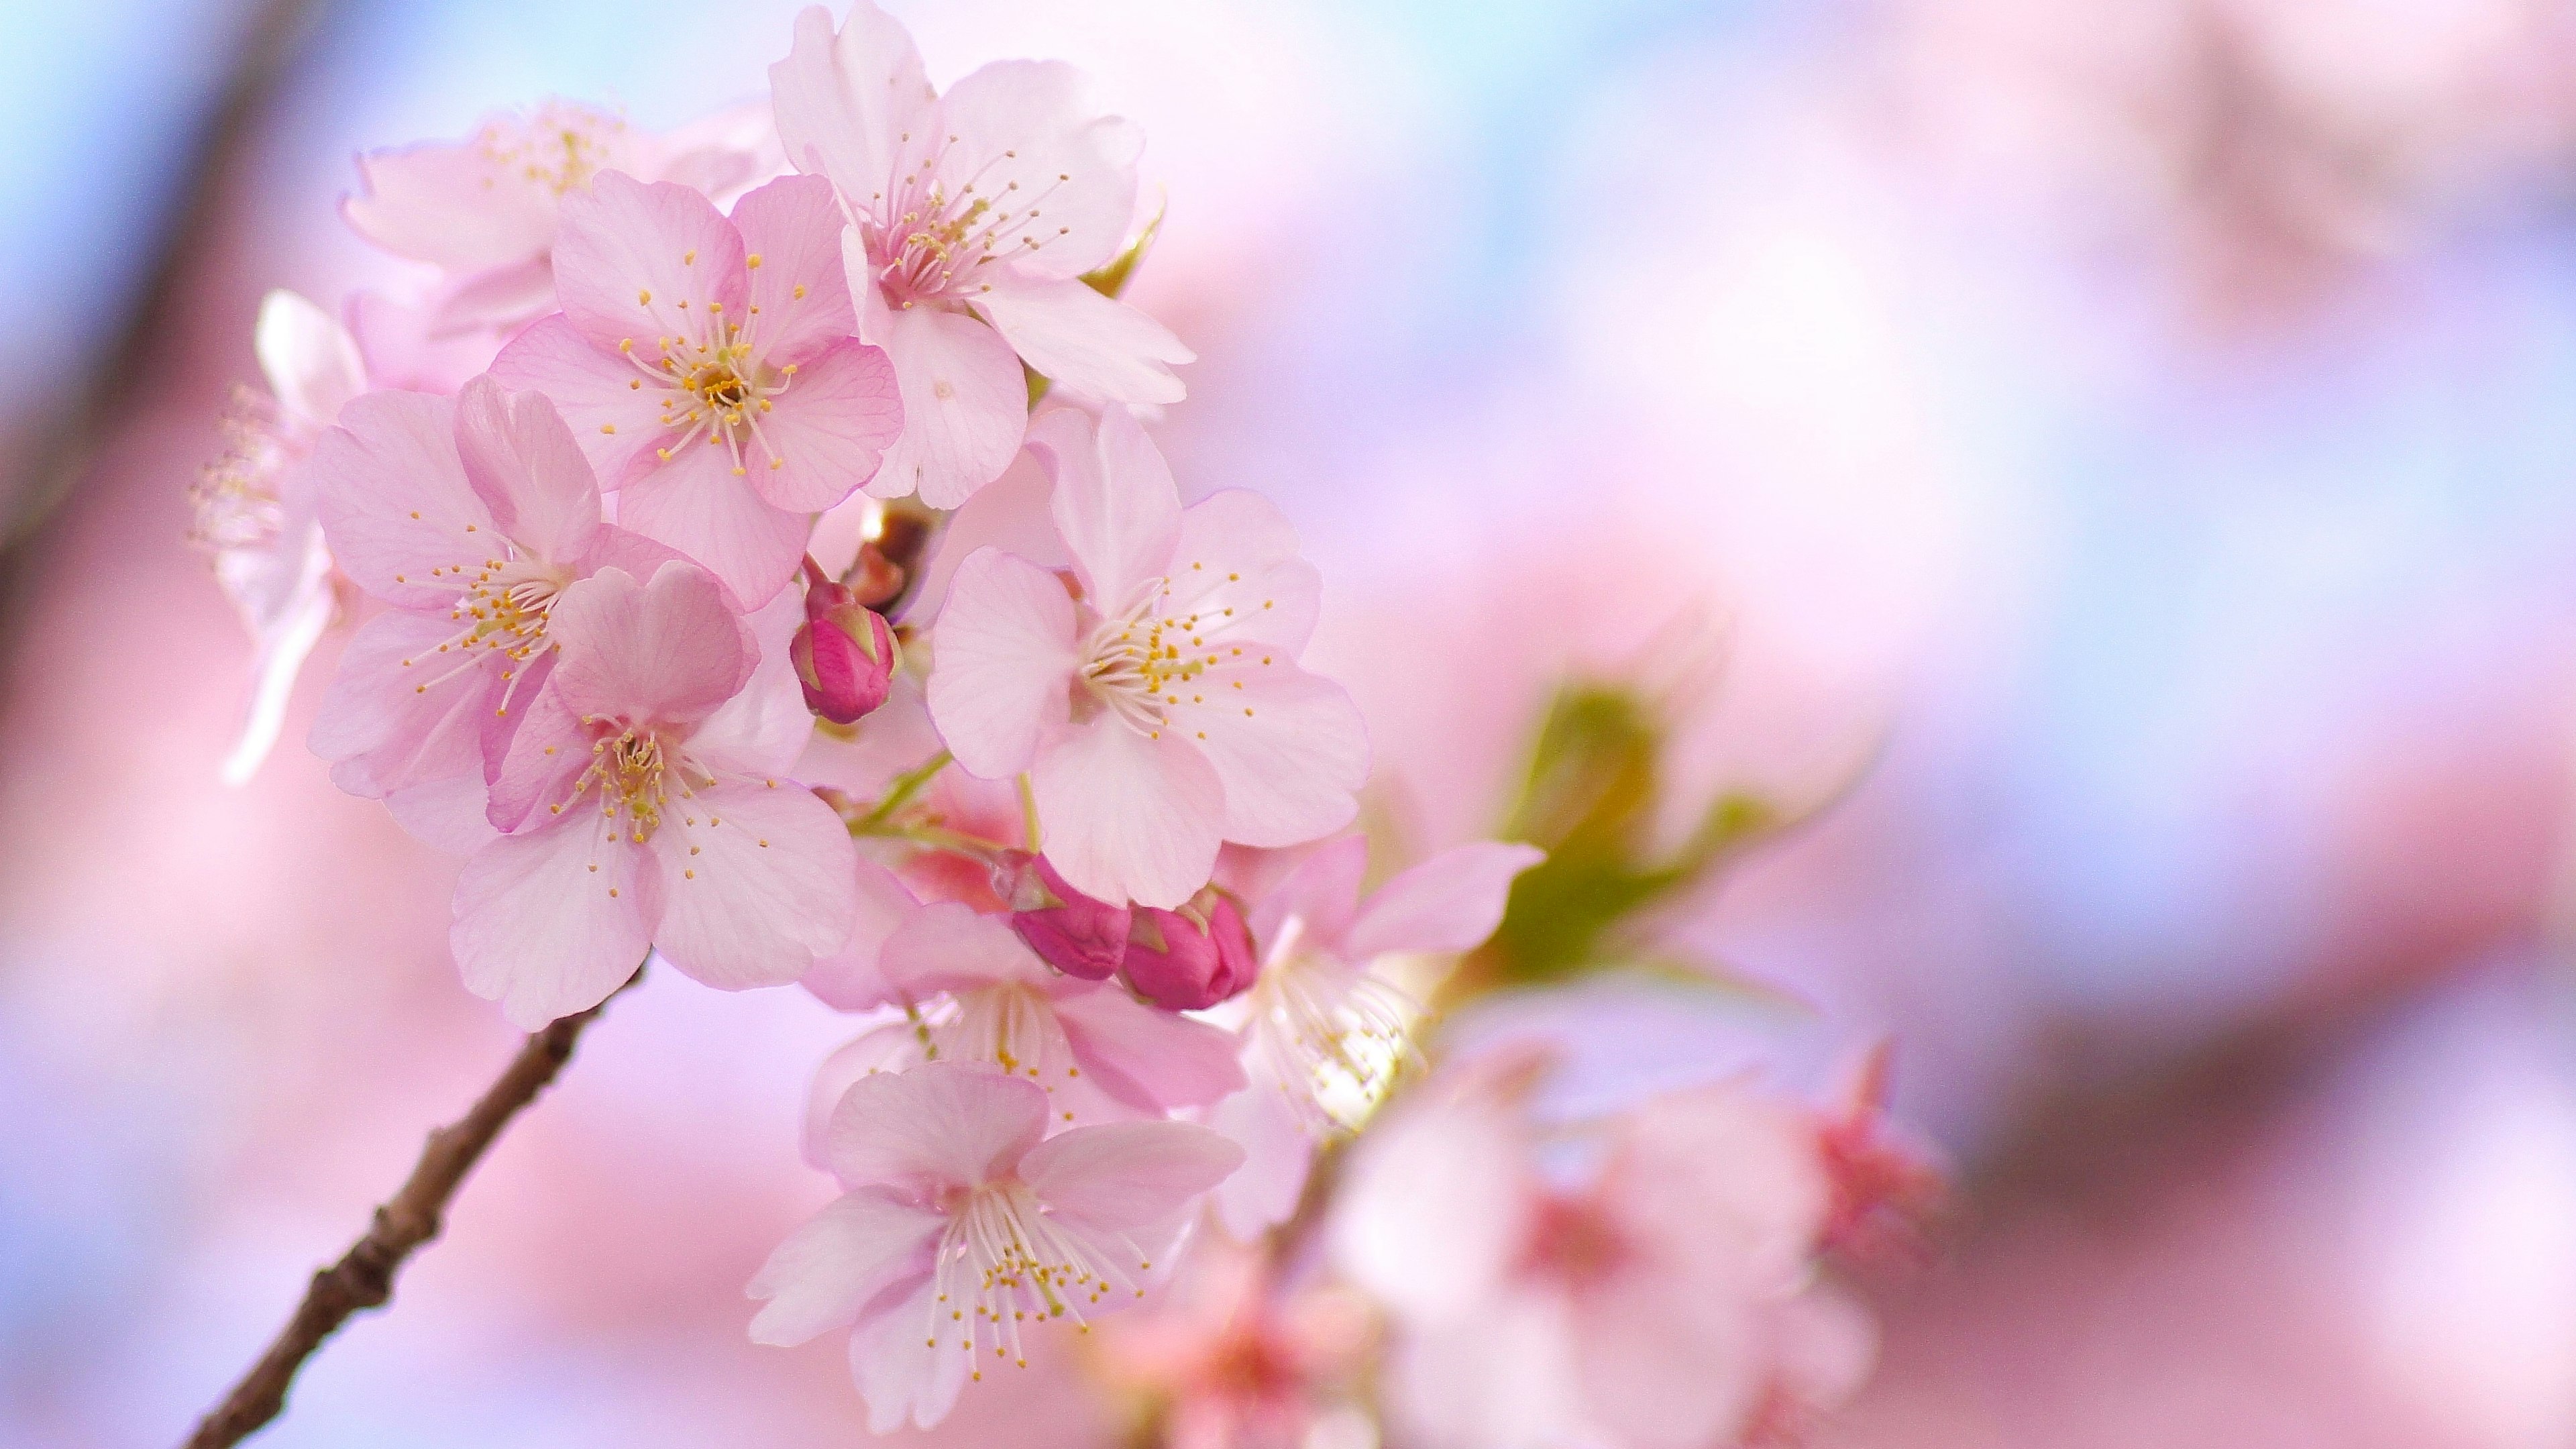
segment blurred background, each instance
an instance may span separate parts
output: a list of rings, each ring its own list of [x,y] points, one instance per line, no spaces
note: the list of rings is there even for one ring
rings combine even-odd
[[[1144,129],[1170,221],[1133,294],[1199,352],[1161,435],[1187,491],[1249,484],[1281,499],[1330,581],[1317,663],[1353,682],[1377,736],[1379,805],[1423,848],[1494,828],[1548,690],[1571,671],[1672,700],[1677,803],[1730,787],[1840,806],[1673,910],[1672,939],[1807,1006],[1605,985],[1568,1010],[1586,1051],[1677,1078],[1757,1061],[1799,1087],[1881,1032],[1899,1041],[1898,1116],[1953,1164],[1963,1197],[1936,1268],[1869,1287],[1887,1333],[1879,1377],[1824,1435],[1826,1445],[2551,1449],[2576,1444],[2576,1021],[2566,968],[2576,649],[2576,5],[2545,0],[1313,0],[892,0],[941,83],[997,56],[1065,56]],[[325,299],[403,275],[339,224],[354,150],[462,134],[485,112],[567,95],[661,128],[762,91],[795,7],[630,0],[0,4],[0,308],[21,351],[0,397],[0,679],[0,1442],[69,1448],[175,1442],[513,1043],[458,982],[443,939],[454,866],[332,786],[298,744],[339,639],[325,641],[274,759],[241,790],[216,783],[244,692],[248,644],[187,534],[187,497],[270,286]],[[560,1087],[499,1146],[398,1296],[319,1357],[264,1445],[847,1445],[863,1433],[837,1350],[754,1350],[740,1288],[782,1228],[828,1194],[793,1145],[806,1074],[847,1028],[800,992],[720,996],[667,973],[617,1002]],[[1081,1427],[1017,1412],[1007,1386],[959,1419],[976,1443],[1078,1443]]]

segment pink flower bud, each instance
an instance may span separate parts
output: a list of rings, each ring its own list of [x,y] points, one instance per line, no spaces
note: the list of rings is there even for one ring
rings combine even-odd
[[[1177,910],[1143,909],[1135,911],[1122,970],[1129,985],[1137,994],[1168,1010],[1192,1010],[1212,1006],[1250,988],[1259,970],[1247,926],[1230,895],[1208,886]]]
[[[829,579],[809,557],[806,561],[808,580],[805,596],[806,620],[794,635],[789,651],[808,707],[815,714],[836,724],[851,724],[883,703],[889,689],[897,651],[884,617],[859,603],[850,589]]]
[[[1023,942],[1050,964],[1069,975],[1088,980],[1105,980],[1117,971],[1126,952],[1132,913],[1123,905],[1110,905],[1085,895],[1068,885],[1044,858],[1021,851],[1007,851],[996,871],[996,890],[1012,911],[1012,926]]]

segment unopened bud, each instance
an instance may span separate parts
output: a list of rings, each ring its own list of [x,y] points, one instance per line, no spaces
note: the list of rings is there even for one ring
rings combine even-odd
[[[1193,1010],[1215,1005],[1250,988],[1259,972],[1248,928],[1231,896],[1208,886],[1177,910],[1138,909],[1130,930],[1123,968],[1127,982],[1137,994],[1168,1010]]]
[[[894,640],[883,616],[859,603],[850,589],[830,579],[808,558],[805,603],[806,619],[793,636],[789,653],[810,711],[835,724],[851,724],[884,703],[897,657]]]
[[[1127,950],[1132,914],[1126,906],[1106,904],[1071,888],[1043,857],[1020,851],[1008,851],[996,869],[996,889],[1010,909],[1013,930],[1040,957],[1066,974],[1088,980],[1105,980],[1118,970]]]

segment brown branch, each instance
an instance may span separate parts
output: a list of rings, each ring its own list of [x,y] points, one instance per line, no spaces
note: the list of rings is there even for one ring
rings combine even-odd
[[[502,1074],[459,1122],[432,1131],[414,1170],[396,1194],[375,1210],[371,1227],[333,1266],[316,1272],[297,1311],[255,1365],[199,1425],[185,1449],[226,1449],[258,1430],[281,1413],[289,1387],[306,1360],[355,1312],[383,1306],[391,1296],[394,1277],[410,1254],[440,1233],[443,1214],[462,1182],[512,1118],[544,1091],[566,1064],[582,1031],[606,1008],[602,1005],[558,1020],[530,1035]],[[642,979],[641,965],[626,986]]]

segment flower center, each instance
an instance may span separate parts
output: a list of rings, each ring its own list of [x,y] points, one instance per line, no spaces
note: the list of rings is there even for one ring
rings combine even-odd
[[[452,655],[451,666],[414,686],[420,694],[496,657],[507,662],[500,676],[508,686],[495,711],[505,717],[525,671],[522,666],[550,646],[546,630],[551,610],[570,578],[540,560],[515,553],[508,559],[486,559],[469,575],[466,563],[431,568],[432,579],[447,578],[461,591],[451,608],[450,620],[461,627],[429,653],[401,661],[407,670],[441,655]]]
[[[938,1348],[947,1332],[956,1348],[973,1356],[982,1345],[1025,1368],[1022,1327],[1032,1316],[1042,1321],[1065,1317],[1084,1325],[1085,1312],[1121,1290],[1143,1297],[1138,1277],[1125,1271],[1084,1238],[1059,1228],[1022,1183],[1007,1181],[978,1185],[951,1207],[951,1219],[939,1243],[927,1347]],[[1140,1276],[1152,1265],[1130,1244]]]
[[[1576,1287],[1602,1279],[1626,1257],[1629,1249],[1624,1235],[1595,1202],[1551,1192],[1539,1200],[1522,1253],[1522,1270]]]
[[[281,475],[306,453],[304,442],[290,430],[282,408],[269,398],[246,387],[237,387],[218,424],[224,447],[220,455],[203,468],[190,496],[196,512],[191,540],[215,552],[262,547],[278,537],[286,524],[279,494]]]
[[[666,463],[697,442],[728,449],[734,476],[745,476],[754,453],[765,457],[768,469],[780,469],[786,460],[761,426],[777,398],[788,390],[798,369],[794,363],[775,368],[763,364],[756,336],[756,316],[742,323],[725,318],[721,301],[705,301],[703,317],[687,319],[698,335],[657,336],[652,361],[639,356],[633,339],[622,340],[619,351],[641,375],[630,384],[638,389],[652,387],[659,393],[659,427],[678,436],[657,447],[657,456]],[[674,304],[685,312],[691,305],[684,299]]]
[[[1303,947],[1304,920],[1293,916],[1282,926],[1277,943],[1249,994],[1255,1062],[1312,1132],[1358,1128],[1392,1087],[1397,1071],[1415,1052],[1407,1024],[1421,1009],[1403,992],[1360,967]]]
[[[1044,221],[1043,203],[1072,179],[1070,172],[1039,173],[1015,151],[1002,151],[960,182],[939,174],[958,138],[916,147],[913,132],[904,132],[896,149],[898,173],[855,214],[880,288],[889,305],[907,309],[919,303],[966,300],[992,285],[980,275],[987,266],[1036,253],[1071,229]]]
[[[566,800],[549,808],[556,814],[588,792],[597,791],[603,815],[612,833],[624,832],[634,844],[647,843],[661,826],[674,786],[683,798],[691,796],[690,782],[714,784],[714,777],[653,728],[594,718],[583,721],[602,732],[593,741],[591,762],[576,779]]]
[[[621,168],[625,164],[626,124],[623,118],[572,102],[547,101],[522,116],[492,121],[475,138],[475,147],[485,160],[505,173],[558,195],[586,187],[599,171]]]

